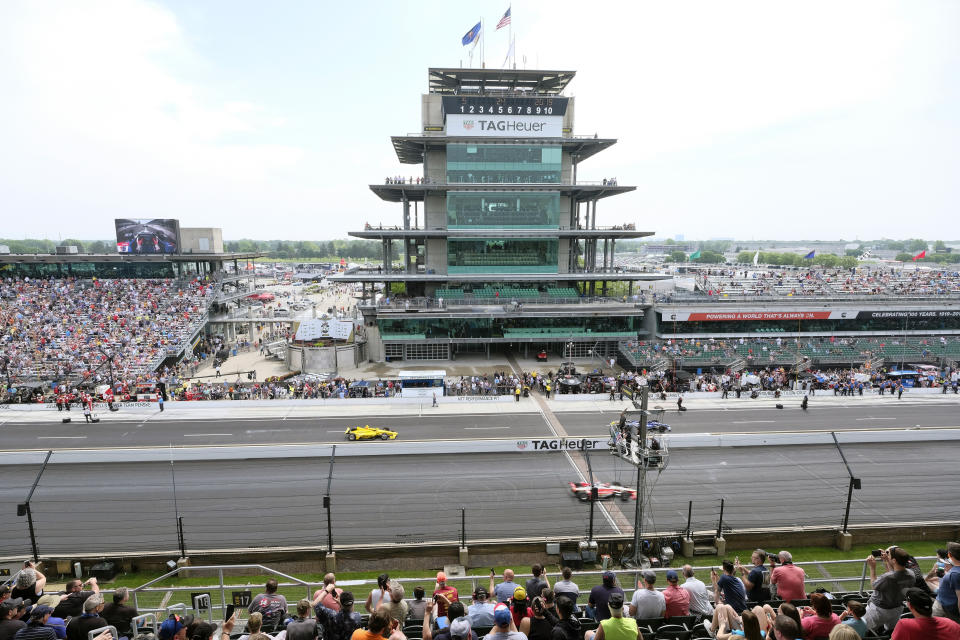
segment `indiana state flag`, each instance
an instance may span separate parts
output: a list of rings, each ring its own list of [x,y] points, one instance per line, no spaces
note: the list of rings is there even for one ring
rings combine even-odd
[[[481,24],[479,21],[475,26],[470,29],[462,38],[462,45],[466,46],[467,45],[475,41],[479,36],[481,28]]]

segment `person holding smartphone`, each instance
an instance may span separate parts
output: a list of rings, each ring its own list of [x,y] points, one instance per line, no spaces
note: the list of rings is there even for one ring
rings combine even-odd
[[[879,559],[872,554],[866,557],[866,561],[870,576],[871,584],[874,591],[868,603],[864,620],[869,630],[879,633],[884,627],[894,628],[902,612],[905,589],[913,587],[915,579],[913,573],[906,568],[909,556],[903,549],[895,546],[882,551],[879,560],[888,571],[878,577],[876,568]]]

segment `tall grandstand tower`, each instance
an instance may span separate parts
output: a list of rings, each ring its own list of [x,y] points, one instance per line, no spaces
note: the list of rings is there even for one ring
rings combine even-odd
[[[363,283],[362,311],[367,324],[368,354],[372,359],[445,360],[463,352],[486,352],[509,345],[514,353],[547,352],[567,357],[614,356],[618,342],[642,335],[645,306],[640,281],[664,278],[653,274],[626,272],[613,266],[617,240],[651,236],[628,221],[604,227],[597,224],[597,201],[636,189],[597,175],[586,181],[578,178],[579,164],[614,144],[616,139],[574,134],[574,98],[563,95],[575,71],[430,68],[428,92],[421,97],[422,122],[419,133],[391,137],[400,163],[421,166],[414,175],[391,177],[369,187],[379,198],[402,205],[401,225],[370,224],[350,235],[382,242],[381,266],[349,270],[335,279],[344,282]]]

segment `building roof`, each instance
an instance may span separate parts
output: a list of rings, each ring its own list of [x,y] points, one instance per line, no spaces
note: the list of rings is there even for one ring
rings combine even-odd
[[[391,139],[400,162],[404,164],[421,164],[423,160],[425,151],[429,149],[444,149],[448,143],[474,142],[478,143],[539,144],[557,144],[574,156],[577,162],[584,160],[616,143],[617,139],[588,136],[568,136],[557,138],[469,138],[457,136],[446,136],[441,133],[437,135],[421,135],[393,136]]]
[[[372,184],[368,187],[383,200],[391,202],[416,201],[423,201],[427,194],[444,194],[449,191],[477,191],[488,192],[507,191],[514,193],[519,191],[528,192],[544,191],[557,192],[564,196],[571,196],[576,202],[591,201],[636,190],[636,186],[612,185],[605,185],[601,183],[579,183],[575,185],[558,183],[521,184],[517,183],[497,183],[415,184]]]
[[[428,72],[429,84],[429,92],[433,94],[459,95],[468,94],[480,95],[519,94],[559,95],[575,76],[576,71],[562,71],[515,69],[471,68],[430,68]]]

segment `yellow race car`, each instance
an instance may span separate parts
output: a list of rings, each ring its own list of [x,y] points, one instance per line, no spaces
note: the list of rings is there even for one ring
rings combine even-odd
[[[345,433],[348,440],[353,441],[357,440],[372,439],[392,440],[397,438],[398,432],[366,425],[361,427],[352,427],[347,429]]]

